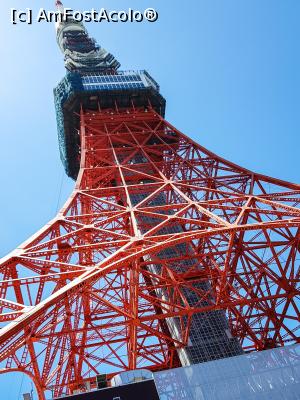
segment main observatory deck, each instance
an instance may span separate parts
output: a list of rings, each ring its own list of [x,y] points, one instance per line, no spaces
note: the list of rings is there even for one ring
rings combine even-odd
[[[76,179],[79,169],[79,157],[80,144],[78,132],[79,126],[79,117],[80,105],[85,109],[95,110],[118,107],[122,108],[135,107],[146,107],[150,105],[163,117],[165,113],[165,99],[159,94],[160,88],[156,81],[144,70],[142,71],[117,71],[102,73],[87,73],[69,72],[57,86],[54,90],[56,112],[57,116],[58,133],[60,153],[61,159],[67,174],[71,178]]]

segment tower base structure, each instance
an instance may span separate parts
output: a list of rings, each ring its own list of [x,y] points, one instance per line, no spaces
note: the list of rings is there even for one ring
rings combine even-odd
[[[254,173],[220,158],[197,144],[168,123],[150,106],[130,107],[101,109],[80,109],[80,168],[74,192],[56,217],[39,232],[2,260],[0,354],[1,372],[22,371],[33,379],[41,400],[50,392],[55,397],[76,393],[94,381],[97,374],[107,374],[110,378],[117,372],[146,368],[171,380],[178,367],[185,365],[189,368],[210,368],[211,362],[192,366],[200,355],[203,361],[231,356],[255,350],[274,349],[275,354],[281,354],[278,347],[299,342],[299,311],[296,300],[299,295],[299,261],[300,186]],[[230,363],[240,358],[233,357],[219,362]],[[211,345],[214,350],[203,353]],[[254,352],[252,357],[264,357]]]
[[[111,387],[99,390],[86,391],[85,393],[79,394],[75,394],[70,396],[57,398],[53,400],[57,400],[119,400],[160,400],[155,383],[154,379],[149,380],[145,380],[145,381],[126,384],[115,387]]]
[[[260,400],[273,399],[277,400],[288,399],[294,400],[299,399],[300,387],[300,344],[286,347],[268,350],[189,366],[153,373],[153,379],[148,380],[90,392],[61,399],[72,400],[109,400],[113,399],[132,400],[136,399],[155,400],[159,399],[164,400],[238,400],[243,399],[250,400]]]

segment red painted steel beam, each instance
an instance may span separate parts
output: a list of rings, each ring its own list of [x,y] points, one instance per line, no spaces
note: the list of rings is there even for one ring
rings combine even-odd
[[[221,158],[189,139],[152,110],[136,109],[125,110],[81,111],[81,155],[80,170],[74,192],[55,218],[35,235],[0,262],[0,373],[17,370],[28,374],[35,382],[40,400],[45,399],[45,392],[51,389],[56,396],[73,391],[97,373],[108,373],[145,367],[154,370],[179,366],[178,351],[187,345],[193,319],[196,314],[222,309],[226,311],[232,334],[237,336],[245,350],[257,350],[299,342],[299,288],[300,276],[298,263],[300,247],[300,186],[254,173]],[[171,318],[178,318],[178,333],[174,336],[167,322]],[[191,306],[186,295],[187,291],[196,295],[199,300]],[[178,244],[185,244],[190,250],[183,254],[178,251]],[[197,283],[209,282],[209,289],[198,289]],[[173,251],[169,258],[161,257],[161,251]],[[179,271],[174,270],[174,263],[185,267]]]

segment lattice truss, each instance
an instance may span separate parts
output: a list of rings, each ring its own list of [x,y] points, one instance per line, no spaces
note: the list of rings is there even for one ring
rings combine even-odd
[[[18,370],[26,373],[33,379],[42,400],[46,390],[52,390],[55,396],[72,392],[72,388],[97,374],[137,368],[163,369],[179,366],[178,351],[188,345],[190,327],[194,317],[215,310],[225,310],[232,335],[237,337],[245,351],[258,350],[299,342],[299,270],[300,186],[250,172],[209,152],[178,131],[150,108],[144,109],[81,111],[81,167],[74,192],[57,216],[40,231],[1,261],[0,304],[0,350],[1,372]]]

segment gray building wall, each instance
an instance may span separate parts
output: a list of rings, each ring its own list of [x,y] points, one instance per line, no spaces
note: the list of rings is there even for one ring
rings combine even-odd
[[[257,352],[195,365],[154,373],[154,377],[159,394],[161,400],[181,400],[186,399],[195,400],[300,400],[300,344],[291,346]]]

